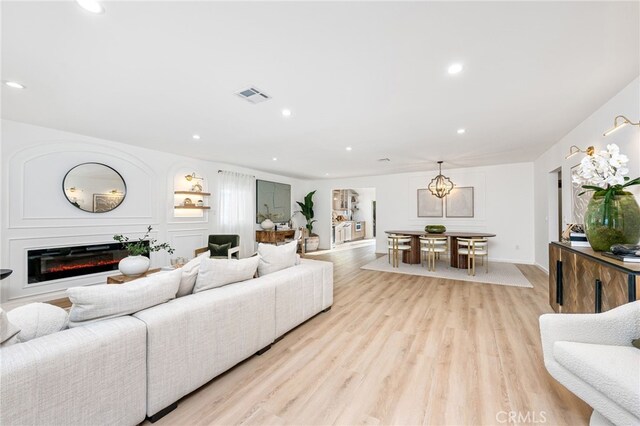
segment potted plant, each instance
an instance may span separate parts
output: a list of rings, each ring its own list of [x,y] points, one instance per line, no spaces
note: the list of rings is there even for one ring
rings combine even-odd
[[[626,175],[630,172],[627,167],[628,156],[620,154],[618,145],[609,144],[606,150],[591,153],[582,160],[573,176],[573,182],[582,184],[583,192],[579,196],[588,191],[593,191],[593,195],[587,207],[584,217],[585,232],[589,243],[595,251],[609,251],[614,244],[637,244],[640,237],[640,208],[633,194],[624,190],[633,185],[640,185],[640,177],[632,180]]]
[[[319,236],[313,233],[313,223],[317,221],[314,219],[314,214],[313,207],[314,203],[312,198],[316,191],[314,190],[306,195],[304,198],[304,202],[295,202],[300,206],[301,210],[295,213],[300,213],[305,217],[306,221],[306,226],[309,236],[305,238],[305,251],[314,251],[318,249],[319,243]]]
[[[140,239],[132,241],[129,238],[119,234],[112,236],[114,240],[119,242],[128,253],[128,257],[124,258],[119,262],[118,267],[122,274],[128,276],[138,276],[143,274],[149,269],[150,261],[148,256],[150,252],[154,252],[162,250],[166,250],[169,254],[173,254],[174,250],[167,242],[159,244],[157,240],[149,237],[152,227],[148,226],[146,234]]]

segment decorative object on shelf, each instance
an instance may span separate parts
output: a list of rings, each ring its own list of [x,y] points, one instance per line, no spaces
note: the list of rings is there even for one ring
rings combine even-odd
[[[204,204],[203,200],[197,200],[196,205],[196,206],[200,207],[204,206]]]
[[[603,135],[605,137],[622,128],[628,125],[636,126],[640,126],[640,121],[635,123],[631,121],[626,117],[622,115],[619,115],[615,117],[613,127],[606,131]]]
[[[593,156],[595,152],[595,148],[593,146],[589,146],[584,150],[580,149],[577,145],[572,145],[569,150],[569,154],[564,159],[568,159],[579,153],[584,153],[588,155],[589,156]]]
[[[128,257],[124,258],[119,262],[118,267],[121,273],[126,276],[137,276],[143,274],[149,269],[150,261],[148,257],[149,253],[162,250],[166,250],[169,254],[173,254],[174,250],[168,243],[158,243],[157,239],[148,237],[153,227],[148,226],[147,231],[143,237],[137,240],[132,241],[127,237],[120,234],[112,236],[114,240],[119,242],[128,253]],[[148,247],[146,246],[145,241],[148,241]]]
[[[456,187],[446,198],[446,217],[451,218],[470,218],[474,217],[474,187]]]
[[[304,202],[296,201],[296,203],[300,206],[301,210],[295,213],[300,213],[305,217],[306,221],[306,228],[309,234],[309,236],[304,239],[305,248],[305,252],[308,252],[317,250],[319,246],[319,236],[313,233],[313,223],[318,221],[314,219],[313,202],[313,196],[316,191],[309,192],[304,198]]]
[[[443,217],[443,199],[436,196],[432,194],[429,190],[425,189],[417,189],[417,217]]]
[[[203,190],[203,188],[201,184],[199,183],[195,183],[195,184],[191,186],[191,191],[196,192],[202,192]]]
[[[441,170],[443,161],[438,161],[439,169],[439,174],[431,180],[428,186],[429,191],[434,195],[439,198],[443,198],[448,195],[455,186],[453,182],[447,177],[443,175]]]
[[[192,206],[194,205],[193,201],[189,198],[188,197],[184,199],[183,204],[185,206]]]
[[[426,225],[425,228],[425,232],[431,234],[441,234],[445,232],[446,232],[446,227],[443,225]]]
[[[95,213],[105,213],[113,210],[122,204],[126,195],[126,185],[124,180],[120,174],[113,168],[104,164],[92,162],[80,164],[74,167],[67,172],[63,180],[63,189],[65,196],[70,203],[77,208],[86,212]]]
[[[597,251],[607,251],[615,244],[637,244],[640,239],[640,208],[633,194],[624,190],[627,187],[640,184],[640,177],[632,180],[627,175],[629,171],[627,167],[628,157],[620,153],[618,145],[610,144],[607,149],[584,157],[572,177],[574,182],[581,184],[584,190],[581,194],[588,191],[593,191],[593,195],[588,205],[584,216],[587,239],[592,248]]]

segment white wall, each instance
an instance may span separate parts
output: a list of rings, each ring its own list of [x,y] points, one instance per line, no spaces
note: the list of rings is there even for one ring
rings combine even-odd
[[[491,240],[491,259],[521,263],[534,263],[533,204],[533,162],[451,170],[446,168],[442,171],[458,186],[473,186],[475,190],[475,218],[417,218],[417,188],[425,188],[429,181],[436,175],[437,171],[397,174],[346,179],[318,180],[308,182],[309,190],[318,189],[315,198],[317,224],[314,229],[320,236],[322,248],[329,248],[331,233],[331,209],[332,189],[343,188],[375,188],[377,209],[377,235],[376,251],[382,253],[386,253],[386,239],[385,230],[422,230],[426,224],[444,224],[449,230],[458,230],[496,233],[497,237]]]
[[[584,154],[576,155],[569,159],[565,159],[571,145],[575,145],[583,149],[592,144],[597,150],[605,149],[607,144],[618,144],[622,153],[628,155],[630,159],[629,167],[630,171],[629,175],[632,179],[640,175],[640,128],[636,126],[627,126],[606,137],[602,136],[605,131],[612,127],[614,118],[618,115],[623,115],[636,123],[640,118],[640,77],[638,77],[610,100],[554,145],[534,162],[535,184],[535,262],[541,267],[548,271],[548,242],[557,240],[557,228],[552,217],[556,214],[554,197],[558,196],[548,173],[562,167],[563,193],[562,207],[564,224],[570,223],[572,215],[571,207],[571,168],[579,163]],[[637,186],[630,189],[640,201],[640,191]]]
[[[162,242],[167,240],[176,250],[173,256],[193,257],[193,249],[206,246],[207,235],[217,232],[217,214],[216,185],[219,168],[253,175],[257,178],[292,184],[292,212],[294,201],[304,198],[305,184],[299,180],[229,165],[169,154],[119,143],[6,120],[2,120],[1,165],[2,192],[0,216],[0,266],[14,270],[13,275],[1,283],[1,302],[27,296],[37,301],[39,295],[47,293],[48,300],[70,286],[104,283],[107,273],[27,285],[26,250],[56,246],[112,242],[113,234],[122,233],[131,236],[142,236],[147,226],[151,224],[155,230],[153,236]],[[120,172],[127,184],[126,198],[118,208],[108,213],[95,214],[82,211],[71,205],[63,195],[62,180],[69,169],[82,162],[100,162],[108,165]],[[174,181],[177,177],[194,171],[206,180],[205,190],[212,192],[209,202],[211,211],[200,217],[174,217]],[[164,252],[152,254],[152,267],[169,265],[169,255]]]

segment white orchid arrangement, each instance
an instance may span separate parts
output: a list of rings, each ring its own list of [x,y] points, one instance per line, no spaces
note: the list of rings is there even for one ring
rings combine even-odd
[[[584,157],[572,177],[574,183],[581,184],[584,190],[580,195],[587,191],[594,191],[599,195],[604,195],[607,200],[616,194],[622,192],[625,187],[640,184],[640,177],[632,180],[627,175],[629,171],[627,164],[629,160],[627,156],[620,153],[619,147],[615,144],[608,144],[607,149]]]

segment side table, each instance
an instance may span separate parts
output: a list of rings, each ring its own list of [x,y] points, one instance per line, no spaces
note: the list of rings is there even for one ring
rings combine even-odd
[[[123,275],[115,275],[107,277],[107,284],[121,284],[135,280],[139,278],[145,277],[151,274],[161,271],[161,268],[153,268],[155,269],[150,269],[146,272],[141,275],[136,276],[132,277]]]

